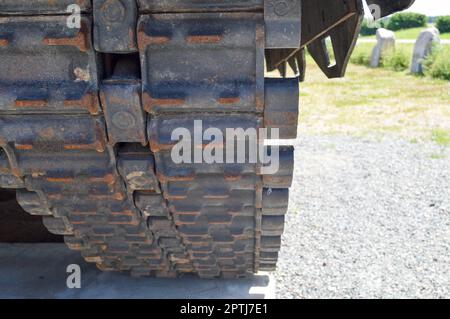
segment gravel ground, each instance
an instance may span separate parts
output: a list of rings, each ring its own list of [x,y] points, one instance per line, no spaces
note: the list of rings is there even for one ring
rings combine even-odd
[[[450,151],[431,142],[414,144],[410,142],[390,138],[381,140],[344,137],[310,137],[300,139],[296,148],[296,174],[279,268],[276,274],[278,298],[450,298]]]

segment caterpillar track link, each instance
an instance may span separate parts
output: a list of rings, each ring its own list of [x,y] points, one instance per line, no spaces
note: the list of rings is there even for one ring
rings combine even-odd
[[[105,271],[126,271],[135,276],[177,277],[191,272],[203,278],[241,278],[259,271],[275,271],[287,212],[294,165],[294,148],[288,145],[262,147],[266,154],[279,153],[279,170],[267,174],[262,164],[245,160],[227,163],[198,161],[180,163],[173,160],[173,150],[182,138],[174,139],[173,132],[180,128],[195,137],[198,123],[228,137],[218,146],[224,147],[233,138],[226,134],[228,129],[279,129],[280,140],[297,138],[299,83],[305,72],[304,52],[306,48],[329,77],[342,76],[354,45],[362,14],[361,1],[263,0],[198,1],[190,0],[100,0],[88,1],[0,0],[0,188],[17,189],[17,202],[30,214],[40,216],[51,233],[64,236],[68,248],[80,251],[83,257]],[[332,36],[337,65],[330,66],[324,39]],[[210,139],[200,135],[200,146],[193,147],[192,153],[207,151]],[[256,138],[259,146],[272,137],[258,134]]]

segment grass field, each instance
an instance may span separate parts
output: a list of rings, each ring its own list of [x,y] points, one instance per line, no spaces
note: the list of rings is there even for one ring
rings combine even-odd
[[[359,42],[355,48],[351,60],[357,64],[362,64],[356,62],[355,59],[361,59],[365,60],[369,59],[376,44],[376,43]],[[403,52],[408,58],[410,60],[412,60],[413,52],[414,48],[414,44],[410,43],[397,43],[396,45],[396,49]],[[368,61],[365,64],[369,65]]]
[[[418,37],[421,31],[422,31],[426,28],[420,27],[418,28],[414,28],[396,31],[395,34],[396,35],[396,39],[401,40],[416,40]],[[450,40],[450,33],[444,33],[440,35],[442,39],[446,40]],[[363,37],[360,38],[364,39],[374,39],[377,37],[373,36],[367,36]]]
[[[301,117],[300,124],[302,132],[310,134],[348,134],[362,136],[377,134],[393,134],[407,138],[412,141],[417,141],[422,139],[433,140],[437,143],[444,146],[450,146],[450,82],[413,76],[403,72],[395,72],[384,69],[373,69],[363,66],[350,64],[346,78],[342,79],[328,80],[309,57],[306,81],[301,86]]]

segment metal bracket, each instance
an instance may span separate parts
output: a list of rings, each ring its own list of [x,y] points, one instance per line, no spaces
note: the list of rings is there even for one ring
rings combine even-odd
[[[266,49],[283,48],[299,48],[301,39],[301,0],[264,0],[264,13],[266,33]]]
[[[113,73],[111,77],[103,81],[100,90],[100,97],[108,132],[109,142],[112,146],[118,143],[129,143],[138,142],[143,145],[147,145],[146,128],[146,116],[143,110],[141,100],[141,94],[142,86],[139,77],[139,66],[125,55],[117,61]]]
[[[314,60],[318,63],[323,72],[330,78],[340,77],[344,76],[349,59],[357,39],[363,17],[363,6],[361,0],[337,0],[331,3],[329,0],[302,0],[302,12],[307,12],[308,14],[302,17],[302,32],[300,49],[293,49],[277,50],[271,54],[273,58],[269,67],[272,69],[279,68],[288,63],[293,64],[296,59],[298,65],[302,65],[302,57],[297,53],[304,48],[307,47]],[[328,52],[324,39],[330,36],[337,64],[331,65]]]
[[[316,30],[314,39],[313,34],[305,34],[304,39],[309,52],[324,73],[330,78],[335,78],[344,76],[351,55],[355,46],[364,14],[361,0],[356,0],[346,1],[332,10],[327,11],[328,15],[323,15],[312,7],[308,8],[308,12],[315,13],[317,18],[322,22],[318,24],[316,19],[310,21],[309,26],[314,29],[313,25],[320,27],[322,32]],[[328,50],[325,40],[329,36],[334,53],[335,64],[331,64]],[[314,2],[328,2],[325,0],[317,0]]]
[[[136,30],[138,15],[138,8],[135,0],[93,0],[94,32],[94,42],[95,48],[98,52],[111,53],[128,53],[137,52],[137,47]]]

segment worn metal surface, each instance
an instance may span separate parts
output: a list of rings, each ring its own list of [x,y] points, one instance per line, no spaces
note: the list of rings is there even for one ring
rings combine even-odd
[[[153,192],[155,196],[159,197],[160,191],[159,182],[155,173],[155,163],[154,158],[145,147],[134,144],[127,147],[122,147],[119,155],[118,168],[121,175],[128,185],[128,190],[132,192],[137,191],[146,191]]]
[[[201,14],[180,14],[144,15],[139,20],[139,44],[142,62],[143,100],[145,110],[150,113],[165,112],[178,112],[182,110],[215,111],[261,111],[263,90],[258,81],[264,72],[263,45],[262,41],[257,44],[258,28],[263,22],[262,14],[246,13],[205,13]]]
[[[101,93],[102,105],[104,109],[106,121],[109,129],[108,131],[110,143],[115,144],[119,142],[139,142],[143,145],[147,145],[147,140],[145,127],[146,121],[146,116],[142,110],[140,98],[140,94],[141,86],[140,82],[130,83],[110,82],[102,84]]]
[[[264,126],[267,128],[279,129],[279,134],[281,139],[295,139],[297,136],[297,131],[299,111],[299,79],[297,78],[288,79],[278,78],[268,78],[265,82],[265,103]]]
[[[290,0],[284,1],[270,0],[264,2],[265,29],[266,33],[266,49],[281,48],[293,48],[295,49],[299,47],[301,40],[301,0]]]
[[[173,129],[183,127],[194,136],[194,120],[201,120],[205,128],[214,127],[223,133],[230,128],[280,128],[281,138],[295,138],[297,130],[298,104],[298,79],[265,79],[265,54],[269,69],[292,67],[300,77],[304,75],[304,49],[306,45],[327,76],[342,76],[359,27],[360,1],[302,1],[177,1],[141,1],[95,0],[92,12],[89,2],[79,0],[83,12],[80,29],[66,26],[68,14],[62,9],[66,2],[22,1],[0,1],[0,127],[0,188],[18,188],[18,201],[30,214],[43,216],[44,224],[52,233],[65,236],[66,244],[103,270],[129,271],[136,276],[148,275],[172,277],[194,272],[202,277],[242,277],[261,270],[273,270],[276,266],[293,172],[293,147],[280,147],[280,169],[276,175],[264,175],[262,165],[251,162],[175,164],[171,156]],[[329,66],[322,40],[329,35],[335,50],[336,66]],[[205,150],[209,141],[204,137],[199,148]],[[276,148],[271,147],[266,150],[271,154]]]
[[[0,66],[0,110],[15,113],[46,113],[50,112],[77,113],[82,111],[94,114],[99,114],[97,70],[96,56],[92,46],[91,35],[91,19],[86,16],[81,19],[81,29],[67,28],[65,16],[31,16],[29,17],[8,17],[0,18],[0,54],[2,62]]]
[[[138,0],[140,10],[145,13],[154,12],[203,12],[226,11],[250,11],[261,10],[263,6],[264,0],[229,0],[225,1],[205,0]]]
[[[59,0],[55,1],[43,0],[0,0],[0,14],[5,15],[11,14],[18,15],[29,15],[52,14],[61,14],[68,13],[68,7],[74,4],[78,5],[82,12],[89,12],[91,9],[91,0]]]
[[[94,31],[94,43],[95,47],[98,52],[115,53],[129,53],[137,51],[136,32],[136,25],[138,17],[138,8],[135,0],[93,0]]]

